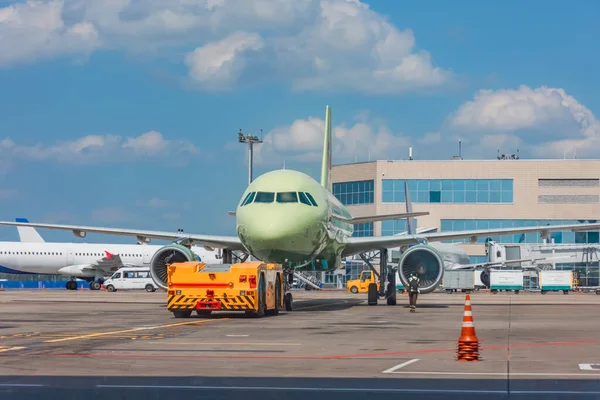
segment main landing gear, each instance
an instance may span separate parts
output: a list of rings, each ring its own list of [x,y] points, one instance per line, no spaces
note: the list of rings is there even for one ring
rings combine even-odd
[[[92,290],[100,290],[103,282],[103,280],[98,279],[100,280],[95,280],[90,282],[89,285],[89,289]],[[65,286],[67,290],[76,290],[78,289],[77,282],[73,277],[72,280],[68,281]]]
[[[368,305],[377,305],[379,298],[386,300],[387,305],[393,306],[397,304],[396,277],[396,271],[393,267],[388,273],[388,268],[387,264],[388,258],[388,249],[381,249],[379,253],[380,265],[380,269],[379,274],[368,259],[364,254],[360,254],[360,256],[380,280],[379,289],[376,283],[369,284],[368,289]],[[389,283],[386,286],[386,278]]]

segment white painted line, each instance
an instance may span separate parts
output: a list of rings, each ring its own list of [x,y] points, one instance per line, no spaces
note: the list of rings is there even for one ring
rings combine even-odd
[[[504,372],[498,372],[496,373],[492,372],[488,373],[472,372],[452,372],[418,371],[398,371],[390,373],[399,374],[429,375],[462,375],[485,376],[542,376],[596,376],[600,377],[600,373],[596,374],[584,373],[516,373],[512,372],[508,373]]]
[[[395,371],[413,363],[419,361],[419,359],[413,359],[411,360],[410,360],[401,364],[397,365],[382,372],[383,373],[394,373]]]
[[[229,337],[249,337],[249,335],[237,334],[232,334],[228,335],[225,336]]]
[[[600,364],[579,364],[579,369],[582,370],[600,370]]]
[[[318,392],[360,392],[403,393],[463,393],[467,394],[471,393],[484,394],[506,394],[506,390],[458,390],[414,389],[392,388],[387,389],[379,388],[347,388],[323,387],[319,388],[307,387],[276,387],[254,386],[187,386],[183,385],[179,386],[157,385],[96,385],[95,388],[150,389],[189,389],[197,390],[201,389],[210,390],[225,390],[248,391],[252,390],[259,391],[295,391]]]
[[[0,383],[0,387],[43,387],[47,385],[39,384],[28,384],[12,383],[4,384]]]
[[[101,384],[94,387],[99,388],[141,389],[171,389],[180,390],[184,389],[191,390],[216,390],[239,391],[293,391],[316,392],[371,392],[388,393],[444,393],[467,394],[508,394],[507,390],[473,390],[447,389],[391,388],[387,389],[381,388],[369,388],[323,387],[318,388],[308,387],[276,387],[254,386],[201,386],[169,385],[119,385]],[[598,395],[600,391],[582,391],[538,390],[511,390],[510,394],[575,394]]]

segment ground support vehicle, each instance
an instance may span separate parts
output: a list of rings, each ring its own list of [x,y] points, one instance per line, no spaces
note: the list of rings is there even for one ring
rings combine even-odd
[[[177,318],[189,318],[194,310],[200,315],[207,315],[215,311],[244,311],[248,317],[261,317],[265,315],[277,315],[282,308],[291,309],[291,293],[287,293],[284,299],[284,280],[282,264],[272,264],[256,261],[231,264],[207,264],[200,262],[181,262],[168,265],[167,309]]]
[[[462,270],[450,270],[444,271],[442,285],[446,293],[450,294],[454,292],[459,290],[466,293],[471,293],[475,288],[475,274],[480,272],[470,269],[466,269]]]
[[[539,285],[541,294],[545,294],[549,291],[562,291],[566,296],[575,286],[574,282],[576,278],[574,272],[569,270],[543,270],[539,272]]]
[[[497,293],[498,290],[513,291],[517,294],[523,289],[524,275],[522,270],[491,270],[490,275],[490,289],[493,294]]]
[[[380,286],[379,282],[376,282],[375,276],[373,271],[367,270],[361,272],[359,279],[351,280],[346,281],[346,291],[356,294],[357,293],[368,293],[368,288],[371,283],[375,283],[377,286],[377,290],[379,290]]]

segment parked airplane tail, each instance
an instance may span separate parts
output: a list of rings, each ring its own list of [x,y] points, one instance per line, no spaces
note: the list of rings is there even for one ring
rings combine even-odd
[[[327,104],[326,109],[325,124],[324,141],[322,162],[321,177],[321,185],[330,191],[332,190],[331,185],[330,177],[332,164],[332,152],[331,145],[332,147],[331,117],[331,108]]]
[[[37,231],[34,227],[17,226],[17,228],[21,243],[22,242],[27,242],[44,243],[45,241]],[[25,218],[16,218],[15,221],[18,222],[29,223],[29,220]]]

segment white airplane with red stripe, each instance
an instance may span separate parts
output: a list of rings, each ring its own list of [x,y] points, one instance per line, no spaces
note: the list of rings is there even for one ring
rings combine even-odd
[[[33,227],[18,226],[21,242],[0,242],[0,273],[21,274],[58,275],[68,276],[73,279],[66,283],[66,289],[76,290],[77,286],[74,278],[83,279],[90,282],[90,289],[95,290],[99,289],[104,277],[110,275],[123,266],[149,267],[153,256],[165,245],[131,244],[103,244],[46,242]],[[218,255],[217,251],[209,251],[201,247],[192,246],[191,251],[195,253],[199,260],[211,263],[217,262]],[[27,222],[27,220],[19,218],[16,222]]]

